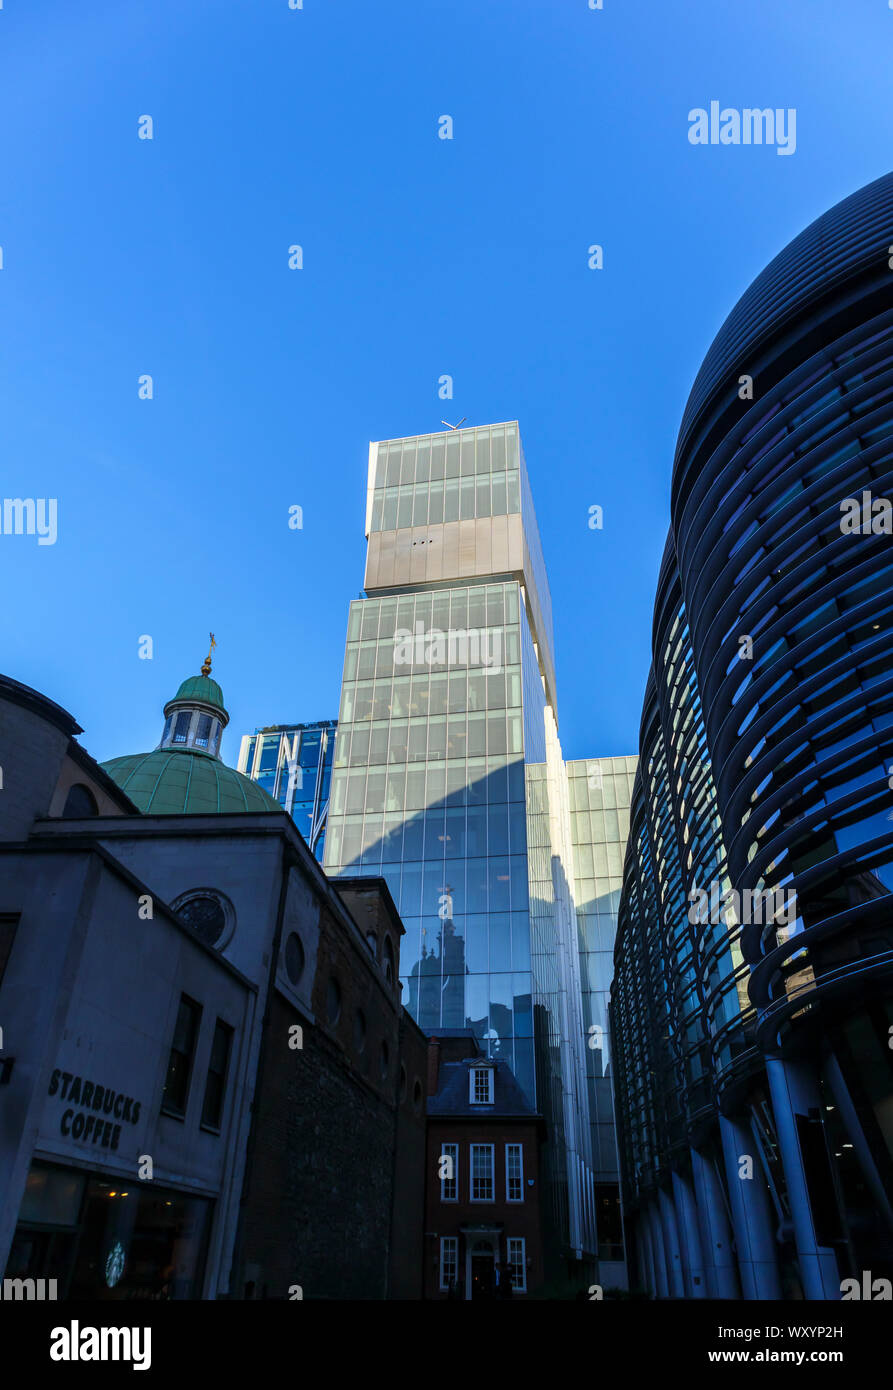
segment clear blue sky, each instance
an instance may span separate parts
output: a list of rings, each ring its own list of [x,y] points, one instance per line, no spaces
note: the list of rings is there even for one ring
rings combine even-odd
[[[599,13],[580,0],[313,0],[293,12],[285,0],[6,0],[0,15],[0,410],[3,458],[1,495],[58,498],[58,542],[0,535],[2,671],[58,700],[84,725],[83,743],[99,759],[155,746],[162,703],[203,660],[210,628],[219,638],[215,664],[232,718],[223,756],[235,762],[239,734],[263,723],[336,716],[348,603],[362,588],[367,441],[440,429],[440,420],[519,420],[553,593],[561,740],[567,757],[634,752],[647,667],[655,580],[666,531],[674,439],[691,382],[717,328],[751,279],[805,225],[845,195],[888,170],[893,146],[893,12],[884,0],[607,0]],[[797,153],[781,158],[772,147],[694,147],[687,141],[689,109],[721,105],[797,108]],[[154,375],[155,400],[137,399],[139,374]],[[589,244],[604,245],[605,269],[587,269]],[[287,269],[289,244],[304,246],[304,270]],[[138,117],[153,116],[154,141],[137,140]],[[452,374],[455,400],[438,400],[437,379]],[[604,531],[587,528],[591,504],[604,506]],[[303,506],[304,530],[287,529],[289,505]],[[154,637],[154,660],[137,659],[140,635]],[[436,138],[442,114],[454,118],[454,140]]]

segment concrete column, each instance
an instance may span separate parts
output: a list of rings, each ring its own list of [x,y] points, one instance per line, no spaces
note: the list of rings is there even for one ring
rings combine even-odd
[[[637,1253],[637,1262],[638,1280],[640,1287],[653,1294],[652,1281],[649,1264],[650,1253],[646,1247],[645,1226],[637,1212],[632,1229],[634,1228]]]
[[[765,1183],[765,1175],[750,1124],[738,1117],[728,1117],[720,1115],[720,1126],[743,1298],[747,1300],[767,1299],[778,1300],[782,1295],[777,1259],[776,1223]],[[753,1171],[752,1178],[741,1178],[741,1159],[745,1156],[750,1158]]]
[[[683,1270],[687,1296],[696,1299],[707,1297],[707,1282],[694,1196],[688,1178],[674,1171],[672,1175],[673,1192],[683,1256]]]
[[[840,1278],[836,1257],[832,1248],[818,1245],[797,1125],[797,1115],[807,1116],[810,1108],[820,1109],[822,1102],[814,1070],[802,1062],[768,1058],[766,1063],[779,1146],[791,1209],[800,1275],[805,1298],[809,1300],[840,1300]]]
[[[670,1286],[670,1297],[684,1298],[686,1294],[680,1245],[675,1210],[672,1199],[663,1187],[658,1192],[660,1215],[663,1227]]]
[[[644,1255],[643,1278],[652,1298],[658,1298],[656,1263],[650,1228],[646,1213],[643,1208],[637,1214],[637,1228],[640,1233]]]
[[[732,1247],[732,1237],[718,1176],[711,1160],[692,1148],[691,1153],[694,1188],[702,1237],[702,1249],[705,1259],[709,1297],[719,1299],[739,1299],[740,1292]]]
[[[828,1063],[828,1079],[845,1128],[849,1139],[854,1145],[859,1162],[878,1209],[882,1213],[889,1227],[893,1231],[893,1208],[874,1160],[872,1152],[850,1094],[836,1055],[832,1054]]]
[[[668,1298],[669,1288],[662,1227],[656,1198],[649,1201],[647,1211],[655,1269],[656,1298]]]

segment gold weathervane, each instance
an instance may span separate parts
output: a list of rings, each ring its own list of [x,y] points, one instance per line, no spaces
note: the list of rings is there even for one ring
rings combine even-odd
[[[213,650],[217,644],[213,633],[210,633],[210,645],[208,654],[203,663],[201,669],[201,676],[209,677],[211,671],[212,657]]]

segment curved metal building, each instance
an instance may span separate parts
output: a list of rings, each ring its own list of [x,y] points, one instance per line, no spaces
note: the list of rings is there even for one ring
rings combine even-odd
[[[805,230],[757,278],[730,314],[706,356],[685,409],[674,464],[670,531],[659,580],[615,957],[612,1023],[628,1241],[642,1282],[658,1296],[835,1299],[893,1276],[893,556],[893,180],[890,174],[847,198]]]

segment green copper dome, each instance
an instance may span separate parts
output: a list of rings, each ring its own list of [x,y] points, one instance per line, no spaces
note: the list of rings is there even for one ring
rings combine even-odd
[[[175,696],[164,708],[182,701],[200,702],[224,710],[222,689],[218,683],[208,676],[199,675],[188,678],[182,682]]]
[[[210,677],[211,655],[216,642],[211,634],[211,646],[200,675],[187,678],[164,708],[166,719],[159,746],[150,752],[115,758],[101,765],[144,814],[203,814],[283,811],[278,802],[257,783],[223,763],[218,752],[223,730],[229,722],[220,685]]]
[[[126,793],[138,808],[146,814],[209,814],[223,812],[281,812],[282,808],[274,798],[256,783],[206,753],[165,748],[145,753],[116,758],[102,764],[103,768]]]

